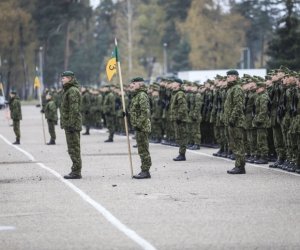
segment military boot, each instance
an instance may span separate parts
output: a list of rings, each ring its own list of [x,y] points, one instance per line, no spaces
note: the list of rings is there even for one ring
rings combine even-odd
[[[91,129],[88,127],[86,127],[86,132],[81,135],[90,135],[89,130]]]
[[[46,144],[49,145],[55,145],[56,144],[54,139],[50,139],[50,141]]]
[[[109,138],[103,142],[107,142],[105,143],[109,142],[113,142],[113,139]]]
[[[245,167],[235,167],[231,170],[228,170],[227,173],[230,174],[246,174]]]
[[[297,165],[295,171],[296,173],[300,174],[300,165]]]
[[[286,171],[289,167],[290,162],[287,160],[286,159],[282,165],[281,164],[281,169]]]
[[[268,164],[268,161],[266,157],[264,156],[259,157],[257,160],[254,161],[255,164]]]
[[[218,157],[220,157],[223,152],[220,148],[216,153],[213,153],[213,156]]]
[[[138,174],[133,176],[132,178],[137,179],[142,179],[151,178],[151,176],[149,172],[150,171],[142,171]]]
[[[279,158],[278,158],[276,162],[273,163],[275,164],[270,164],[269,167],[272,168],[278,168],[278,166],[283,164],[284,162],[284,160],[283,160]]]
[[[20,139],[16,138],[16,141],[11,144],[18,145],[20,144]]]
[[[82,178],[81,174],[79,174],[71,172],[70,174],[64,176],[65,179],[81,179]]]
[[[245,161],[249,163],[253,163],[254,161],[254,156],[250,156],[247,158],[246,156]]]
[[[199,150],[200,149],[200,145],[196,144],[195,144],[189,149],[192,150]]]
[[[175,161],[186,161],[186,158],[184,154],[180,154],[175,158],[172,159]]]
[[[289,168],[286,170],[289,172],[295,172],[296,170],[297,165],[293,162],[290,162]]]

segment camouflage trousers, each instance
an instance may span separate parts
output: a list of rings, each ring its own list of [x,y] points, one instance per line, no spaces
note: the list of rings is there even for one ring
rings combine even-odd
[[[186,122],[179,122],[181,123],[174,122],[175,132],[176,143],[179,145],[179,154],[184,155],[185,155],[186,151],[187,141],[187,126]]]
[[[269,150],[268,147],[268,142],[267,138],[268,134],[267,128],[257,128],[257,155],[263,157],[267,157],[268,155]]]
[[[21,139],[20,138],[20,120],[13,120],[13,129],[17,140]]]
[[[113,139],[114,134],[115,132],[115,128],[116,118],[117,117],[113,116],[106,115],[106,125],[109,131],[109,139]]]
[[[200,127],[201,121],[193,121],[187,124],[188,128],[188,132],[187,130],[188,136],[188,143],[194,145],[192,144],[200,145],[201,143],[201,132]]]
[[[49,135],[50,133],[51,140],[56,140],[55,125],[56,122],[51,120],[47,120]]]
[[[285,160],[286,158],[285,144],[283,138],[282,129],[281,131],[281,126],[277,123],[274,124],[276,125],[272,128],[273,132],[274,144],[277,155],[279,159]]]
[[[235,167],[242,168],[244,168],[245,164],[245,154],[243,138],[244,130],[243,128],[231,127],[229,125],[228,129],[229,137],[229,146],[230,148],[233,152],[236,158],[235,163]]]
[[[77,174],[81,174],[82,162],[81,158],[80,145],[80,131],[71,132],[65,131],[66,138],[68,150],[68,153],[73,163],[71,168],[72,172]]]
[[[256,128],[252,128],[254,129],[247,129],[246,132],[247,139],[249,147],[249,152],[246,151],[246,153],[251,155],[252,156],[256,156],[257,154],[257,132]]]
[[[148,140],[149,133],[146,132],[136,131],[136,140],[138,149],[138,153],[140,157],[141,161],[141,167],[142,171],[149,171],[150,168],[152,164],[151,159],[151,157],[149,151],[149,138]]]
[[[156,121],[152,120],[151,127],[151,137],[152,139],[156,139],[161,140],[162,138],[162,122],[160,121]]]

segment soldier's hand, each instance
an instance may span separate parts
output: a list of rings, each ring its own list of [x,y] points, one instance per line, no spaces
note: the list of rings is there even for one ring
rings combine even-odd
[[[41,113],[45,113],[43,109],[41,109],[40,113],[41,111]]]
[[[126,117],[129,117],[129,114],[127,110],[125,111],[127,112],[122,112],[123,119],[126,115]]]
[[[76,131],[73,127],[69,127],[65,130],[69,133],[74,133]]]

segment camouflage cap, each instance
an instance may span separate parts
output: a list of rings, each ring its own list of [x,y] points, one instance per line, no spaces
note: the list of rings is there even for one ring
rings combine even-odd
[[[176,82],[180,84],[181,86],[183,83],[183,81],[182,80],[178,78],[174,78],[173,81],[174,82]]]
[[[256,83],[257,87],[257,88],[264,87],[266,87],[266,83],[263,81],[259,81]]]
[[[132,79],[131,78],[131,83],[136,82],[144,82],[144,79],[141,77],[136,77]]]
[[[228,71],[227,70],[227,74],[226,72],[227,76],[230,75],[234,75],[238,76],[239,74],[237,70],[233,69],[232,69]]]
[[[17,91],[15,89],[11,89],[10,93],[13,94],[17,94]]]
[[[74,77],[74,75],[75,77],[74,72],[70,71],[64,71],[61,75],[61,77]]]

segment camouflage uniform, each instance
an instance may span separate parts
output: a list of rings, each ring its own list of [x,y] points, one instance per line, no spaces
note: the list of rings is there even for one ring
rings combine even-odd
[[[17,94],[15,96],[10,98],[9,104],[10,112],[11,119],[13,120],[13,128],[16,138],[16,142],[20,142],[20,135],[21,137],[20,128],[20,120],[22,120],[22,115],[20,99]]]
[[[175,134],[176,142],[178,143],[179,147],[179,154],[183,156],[185,156],[186,151],[187,139],[187,131],[188,111],[186,97],[186,96],[183,90],[180,89],[175,91],[173,90],[171,102],[171,121],[173,122],[175,129]]]
[[[114,134],[115,130],[116,117],[115,98],[115,94],[111,91],[110,91],[105,94],[103,104],[103,111],[105,116],[106,124],[107,127],[109,131],[109,136],[108,141],[113,141]]]
[[[151,126],[152,129],[151,136],[155,143],[157,143],[161,142],[162,136],[162,113],[163,111],[161,106],[161,102],[159,98],[159,96],[152,96],[152,99]]]
[[[244,113],[243,108],[244,110],[244,93],[238,81],[234,81],[232,82],[228,82],[228,88],[226,100],[224,106],[224,122],[227,127],[228,125],[229,141],[229,147],[233,152],[236,158],[235,167],[240,169],[244,169],[245,165],[245,154],[243,140],[244,124],[245,120]]]
[[[51,138],[50,141],[51,142],[55,142],[56,138],[55,127],[55,125],[57,125],[58,116],[57,113],[57,107],[54,100],[50,99],[51,100],[48,100],[46,105],[44,109],[45,114],[45,118],[47,119],[48,126],[48,130]]]
[[[67,144],[68,148],[68,152],[73,163],[72,168],[72,173],[80,175],[81,173],[82,163],[80,149],[80,132],[82,129],[81,103],[81,96],[78,83],[76,79],[72,77],[72,80],[63,86],[63,93],[61,107],[61,128],[65,130]]]
[[[86,90],[82,92],[82,99],[81,103],[82,103],[81,107],[82,119],[82,123],[86,128],[86,132],[83,134],[88,135],[89,133],[89,131],[92,124],[92,119],[93,117],[91,111],[92,101],[92,97],[89,91],[86,88]]]
[[[151,157],[149,151],[149,140],[148,138],[151,131],[150,114],[150,106],[149,99],[147,93],[147,89],[145,86],[141,86],[134,94],[131,102],[129,112],[131,125],[133,126],[136,131],[136,139],[137,143],[138,151],[141,161],[141,167],[142,171],[149,171],[152,164],[151,161]]]
[[[259,163],[259,159],[260,160],[265,163],[267,163],[267,158],[269,150],[268,147],[268,142],[267,137],[268,133],[267,129],[271,126],[271,122],[270,120],[268,107],[269,103],[269,97],[267,92],[263,90],[263,92],[257,94],[257,96],[255,102],[255,115],[252,122],[253,126],[257,129],[257,156],[258,160],[254,161],[254,163]]]

